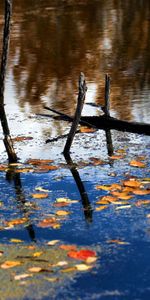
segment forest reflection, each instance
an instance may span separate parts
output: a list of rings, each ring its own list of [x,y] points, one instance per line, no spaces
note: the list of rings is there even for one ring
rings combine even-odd
[[[107,71],[110,74],[112,83],[111,92],[111,109],[116,112],[117,117],[128,120],[137,119],[136,114],[140,112],[140,121],[145,121],[145,116],[150,115],[149,99],[148,98],[150,86],[150,1],[126,0],[127,1],[119,0],[100,1],[92,0],[81,1],[69,0],[47,0],[43,1],[29,0],[15,0],[13,4],[13,14],[11,36],[10,50],[8,72],[12,73],[16,96],[21,107],[24,108],[27,102],[30,106],[33,112],[40,112],[43,104],[44,103],[62,111],[73,114],[76,102],[77,82],[80,71],[84,72],[86,76],[89,89],[89,101],[103,104],[104,98],[104,75]],[[2,31],[3,4],[1,0],[0,5],[0,33]]]

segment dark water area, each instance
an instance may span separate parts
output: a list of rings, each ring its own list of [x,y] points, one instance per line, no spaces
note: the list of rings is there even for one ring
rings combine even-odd
[[[22,0],[13,2],[13,12],[10,49],[8,73],[9,88],[11,93],[11,97],[15,97],[19,106],[26,111],[28,107],[34,112],[41,111],[43,103],[51,106],[65,112],[72,114],[75,108],[78,77],[81,71],[85,73],[88,85],[87,102],[94,102],[102,104],[104,100],[104,79],[105,73],[109,73],[111,77],[111,113],[121,119],[130,120],[141,121],[149,123],[150,111],[149,99],[150,79],[150,5],[149,0],[141,1],[110,1],[99,1],[95,0],[91,1],[53,1],[49,0],[45,1],[26,1]],[[0,4],[1,33],[2,27],[3,0]]]
[[[62,152],[66,140],[62,139],[55,143],[45,144],[46,139],[68,132],[70,124],[37,115],[46,113],[43,104],[71,115],[75,111],[78,86],[78,78],[81,71],[85,74],[88,89],[85,101],[104,105],[104,81],[106,72],[111,76],[110,114],[122,120],[150,123],[150,1],[94,0],[14,0],[11,29],[11,33],[5,91],[5,106],[12,137],[23,136],[32,138],[14,143],[20,165],[7,165],[7,157],[3,142],[2,131],[0,135],[0,265],[4,262],[2,247],[6,247],[4,254],[8,252],[7,246],[19,247],[18,239],[22,240],[22,247],[35,246],[37,252],[47,248],[47,241],[59,239],[60,243],[95,249],[98,258],[92,269],[87,272],[68,273],[68,277],[55,283],[45,280],[47,273],[39,275],[40,283],[27,281],[14,281],[14,275],[27,272],[27,269],[4,270],[0,267],[1,287],[6,287],[17,294],[8,297],[6,291],[0,290],[0,299],[10,299],[35,299],[94,300],[100,299],[121,300],[148,300],[150,296],[149,274],[150,270],[149,258],[150,246],[150,194],[128,193],[133,197],[127,201],[119,199],[118,204],[111,203],[103,210],[97,210],[97,201],[104,196],[112,195],[110,191],[96,189],[97,185],[119,184],[124,189],[124,181],[137,179],[141,184],[141,190],[150,189],[149,161],[150,153],[150,138],[147,136],[111,130],[114,155],[123,157],[111,159],[108,153],[105,132],[101,130],[91,133],[76,135],[71,151],[71,157],[76,167],[74,172],[68,167]],[[58,166],[57,170],[46,172],[40,170],[36,172],[27,161],[29,159],[52,159],[54,165]],[[67,210],[71,213],[60,220],[61,228],[42,227],[40,221],[50,217],[55,217],[58,209]],[[62,197],[79,201],[69,206],[60,208],[53,205]],[[85,104],[83,111],[84,115],[101,115],[100,109]],[[2,41],[4,1],[0,1],[0,46]],[[32,197],[32,193],[38,193],[37,188],[48,190],[48,197],[41,199]],[[25,223],[11,226],[11,221],[22,218],[28,219]],[[143,162],[144,167],[135,167],[130,164],[133,160]],[[93,157],[103,162],[97,165],[93,163]],[[22,289],[19,297],[17,288]],[[56,253],[59,247],[54,246]]]

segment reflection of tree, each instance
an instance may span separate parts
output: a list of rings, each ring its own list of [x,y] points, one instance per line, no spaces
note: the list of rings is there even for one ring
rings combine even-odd
[[[55,108],[62,110],[71,114],[74,110],[76,83],[80,71],[84,71],[86,75],[87,81],[95,81],[97,88],[97,94],[96,98],[98,102],[103,100],[103,81],[104,73],[109,72],[112,79],[112,89],[111,94],[112,106],[118,113],[121,118],[132,119],[131,102],[135,95],[140,98],[141,89],[150,85],[150,53],[149,49],[150,31],[149,21],[150,17],[150,4],[149,0],[141,1],[134,0],[101,1],[91,0],[81,1],[70,0],[62,1],[55,1],[47,0],[45,5],[42,0],[38,1],[34,0],[16,0],[14,3],[14,9],[11,48],[10,66],[12,66],[17,92],[21,105],[24,106],[25,102],[29,102],[32,106],[40,104],[44,96],[49,97]]]

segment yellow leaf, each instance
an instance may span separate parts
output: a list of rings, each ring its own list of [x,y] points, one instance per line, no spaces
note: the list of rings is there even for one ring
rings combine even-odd
[[[110,159],[115,160],[119,160],[124,158],[124,156],[122,155],[114,155],[110,156]]]
[[[138,189],[137,189],[133,191],[133,194],[138,195],[146,195],[150,194],[150,190]]]
[[[35,252],[33,255],[33,257],[38,257],[42,255],[43,254],[42,250],[41,252]]]
[[[97,259],[97,257],[89,257],[86,259],[86,263],[89,264],[94,263]]]
[[[44,199],[48,197],[50,195],[47,193],[36,193],[32,194],[32,197],[38,199]]]
[[[14,238],[10,239],[10,242],[15,243],[22,243],[24,241],[19,239],[12,239]]]
[[[95,187],[98,191],[100,189],[101,190],[105,190],[106,191],[110,190],[110,186],[102,185],[98,185]]]
[[[30,272],[34,273],[38,273],[42,271],[43,269],[40,267],[32,267],[28,269]]]
[[[68,265],[68,262],[66,261],[60,261],[54,266],[59,266],[60,267]]]
[[[136,167],[145,168],[146,166],[146,164],[140,161],[133,160],[130,162],[130,166]]]
[[[57,212],[56,210],[56,215],[59,216],[65,216],[70,214],[70,212],[62,210],[58,210]]]
[[[11,226],[14,225],[12,226],[23,224],[29,220],[26,218],[21,218],[19,219],[14,219],[10,221],[8,221],[6,222],[7,226]]]
[[[113,195],[118,197],[119,199],[124,200],[128,200],[134,197],[131,195],[127,195],[127,193],[121,192],[114,192],[116,191],[112,192]]]
[[[71,268],[66,268],[61,270],[62,273],[67,273],[71,272],[76,271],[76,268],[74,267],[69,267]]]
[[[89,266],[85,264],[76,264],[75,266],[78,271],[86,271],[92,268],[92,266]]]
[[[21,262],[17,261],[6,261],[2,264],[1,265],[2,270],[3,269],[7,269],[21,265]]]

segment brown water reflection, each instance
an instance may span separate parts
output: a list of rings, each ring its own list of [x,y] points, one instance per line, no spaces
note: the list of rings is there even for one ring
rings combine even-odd
[[[80,71],[83,71],[86,75],[88,87],[87,101],[101,103],[103,103],[104,95],[104,75],[107,71],[112,78],[111,97],[111,113],[122,119],[148,122],[150,114],[150,98],[149,94],[150,88],[150,1],[128,0],[109,0],[105,1],[87,0],[82,1],[64,0],[47,0],[43,1],[31,0],[16,0],[14,1],[8,73],[15,89],[16,97],[20,106],[24,109],[25,105],[29,104],[33,112],[40,112],[44,103],[62,111],[72,114],[74,110],[76,100],[77,82]],[[2,32],[2,18],[3,6],[1,0],[0,7],[0,32]]]

